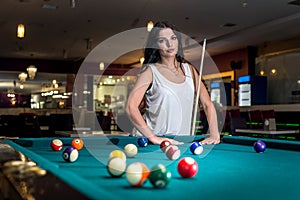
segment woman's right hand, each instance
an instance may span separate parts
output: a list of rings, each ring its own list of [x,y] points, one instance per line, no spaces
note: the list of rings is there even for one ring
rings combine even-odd
[[[184,144],[184,143],[173,139],[161,137],[155,136],[150,137],[152,138],[148,138],[151,143],[155,144],[160,145],[162,141],[167,140],[172,144],[175,145],[180,145]]]

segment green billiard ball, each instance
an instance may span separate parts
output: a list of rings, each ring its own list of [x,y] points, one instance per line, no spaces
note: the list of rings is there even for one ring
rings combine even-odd
[[[170,171],[169,171],[167,167],[166,167],[162,164],[158,164],[153,167],[152,168],[149,177],[149,179],[152,185],[157,188],[165,188],[168,184],[170,181],[172,176]]]

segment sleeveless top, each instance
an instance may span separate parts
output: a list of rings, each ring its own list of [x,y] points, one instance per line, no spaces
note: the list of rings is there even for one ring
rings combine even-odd
[[[145,95],[146,105],[146,110],[143,116],[147,124],[154,133],[159,136],[172,135],[190,135],[193,108],[194,98],[194,85],[192,76],[189,65],[187,63],[183,63],[185,74],[185,78],[184,82],[180,83],[175,83],[170,81],[161,74],[153,64],[149,65],[152,71],[153,79],[151,87],[147,91]],[[141,135],[137,129],[132,133],[135,135]]]

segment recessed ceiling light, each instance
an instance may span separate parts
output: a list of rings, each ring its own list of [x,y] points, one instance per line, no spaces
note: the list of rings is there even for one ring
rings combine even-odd
[[[299,6],[300,4],[300,0],[294,0],[287,3],[291,5],[295,5]]]

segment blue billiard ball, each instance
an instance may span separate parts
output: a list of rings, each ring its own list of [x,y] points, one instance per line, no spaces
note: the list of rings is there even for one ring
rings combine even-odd
[[[198,155],[202,153],[203,151],[203,147],[200,142],[194,141],[196,142],[193,142],[190,146],[190,151],[194,154]]]
[[[266,150],[266,146],[265,142],[264,142],[260,140],[259,140],[255,142],[253,146],[255,151],[258,153],[262,153]]]
[[[141,147],[146,147],[148,144],[148,139],[145,137],[142,137],[138,138],[138,145]]]
[[[75,162],[78,158],[78,150],[70,146],[71,147],[67,147],[63,152],[62,155],[63,159],[67,162]]]

